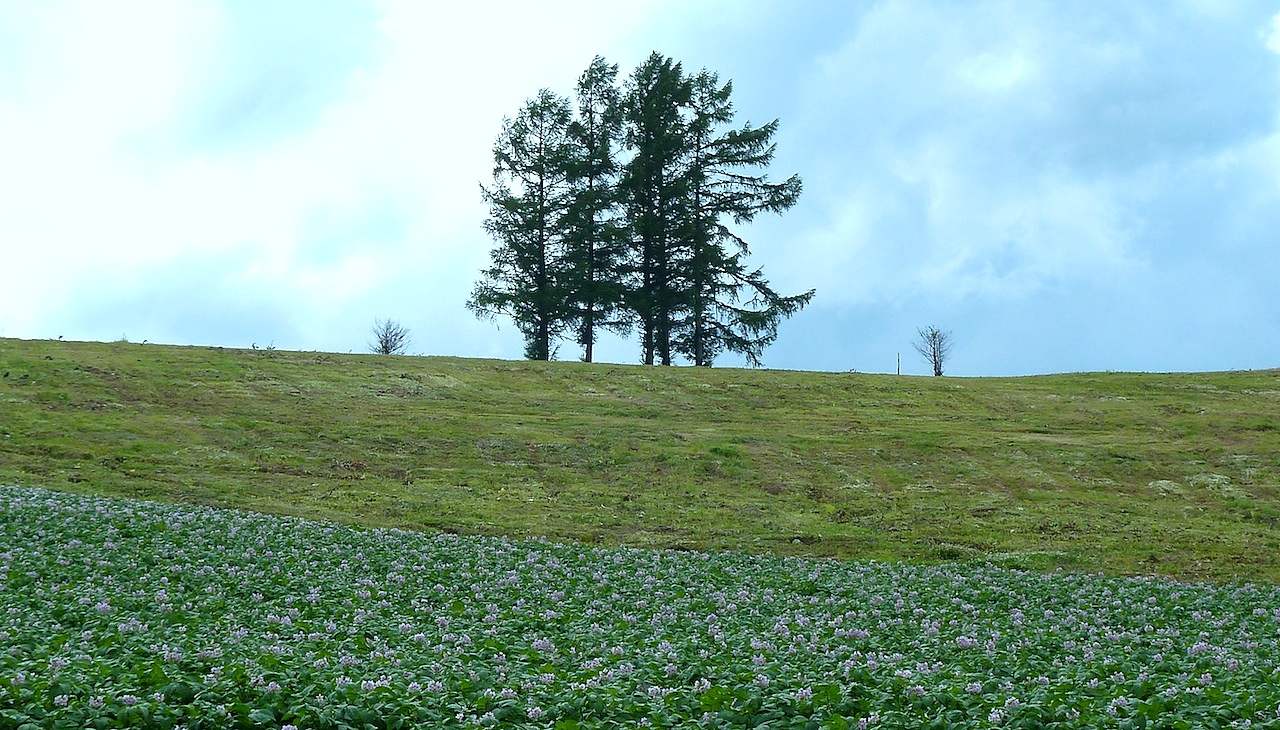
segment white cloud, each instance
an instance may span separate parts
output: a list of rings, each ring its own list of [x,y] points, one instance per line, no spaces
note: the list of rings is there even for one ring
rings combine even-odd
[[[1172,28],[1147,28],[1148,17],[1087,18],[1084,28],[1070,24],[1073,18],[1051,6],[998,3],[957,6],[905,1],[878,5],[844,47],[825,59],[807,85],[811,90],[802,124],[812,128],[811,138],[828,139],[837,131],[858,142],[826,156],[810,186],[842,191],[825,197],[823,206],[861,210],[863,235],[848,243],[843,231],[820,237],[808,258],[848,257],[828,247],[896,248],[900,255],[868,254],[887,270],[865,275],[871,282],[904,281],[888,272],[917,270],[927,287],[954,291],[1023,292],[1046,279],[1091,275],[1132,264],[1135,229],[1154,182],[1144,171],[1152,164],[1164,170],[1181,155],[1193,163],[1205,152],[1214,156],[1257,133],[1267,118],[1250,85],[1226,87],[1215,74],[1234,70],[1211,64],[1191,80],[1171,77],[1164,60],[1184,52],[1185,38],[1162,30],[1186,31],[1178,19],[1166,21]]]
[[[1280,13],[1277,13],[1271,20],[1269,29],[1265,36],[1266,45],[1273,53],[1280,54]]]
[[[470,277],[487,254],[477,185],[489,172],[489,147],[502,119],[541,85],[558,85],[566,92],[602,42],[637,26],[655,4],[607,10],[584,2],[560,5],[564,18],[584,17],[588,23],[564,22],[555,33],[528,32],[544,21],[548,8],[520,3],[472,3],[448,7],[402,2],[341,4],[319,14],[310,3],[265,6],[166,2],[112,4],[68,2],[22,16],[24,44],[14,82],[0,84],[0,155],[6,162],[0,185],[6,208],[0,216],[0,239],[15,242],[8,262],[29,274],[8,286],[0,310],[9,331],[38,334],[43,312],[60,300],[92,301],[113,290],[105,280],[114,277],[148,285],[135,272],[191,254],[251,250],[246,276],[268,276],[281,295],[346,302],[364,292],[342,283],[342,274],[310,265],[308,221],[324,215],[341,217],[379,205],[398,219],[402,239],[384,245],[404,249],[344,262],[348,280],[375,279],[372,260],[385,269],[409,259]]]
[[[957,75],[966,83],[977,90],[989,93],[1006,93],[1034,80],[1036,65],[1033,59],[1024,51],[1019,49],[1005,52],[984,52],[961,61],[957,67]]]
[[[754,259],[784,292],[818,287],[816,303],[789,327],[829,332],[833,323],[808,317],[882,317],[882,350],[907,318],[927,317],[931,305],[968,318],[968,329],[1051,316],[1042,307],[1074,307],[1076,328],[1091,314],[1132,304],[1131,326],[1152,331],[1183,326],[1219,310],[1209,294],[1188,285],[1195,275],[1234,289],[1237,305],[1278,320],[1274,299],[1261,298],[1280,263],[1270,251],[1280,193],[1280,14],[1260,2],[1090,5],[1049,2],[893,0],[873,4],[765,2],[742,8],[731,3],[475,2],[444,6],[401,0],[333,4],[161,2],[7,4],[0,4],[0,234],[9,278],[0,294],[0,327],[10,336],[150,337],[244,346],[250,339],[297,347],[359,348],[374,316],[394,316],[414,327],[424,351],[519,356],[514,328],[476,321],[461,305],[489,251],[477,185],[489,177],[491,145],[503,119],[543,85],[565,94],[597,52],[629,69],[654,49],[733,79],[744,122],[782,117],[775,179],[799,171],[806,190],[794,211],[751,226]],[[768,361],[800,368],[825,357],[806,346]],[[1191,292],[1171,299],[1170,281]],[[626,342],[610,344],[630,360]]]

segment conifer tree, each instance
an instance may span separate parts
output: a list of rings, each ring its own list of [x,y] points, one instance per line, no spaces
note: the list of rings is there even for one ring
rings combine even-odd
[[[577,342],[583,349],[583,361],[591,362],[599,328],[623,329],[626,323],[622,315],[623,284],[620,268],[625,250],[624,232],[619,224],[618,176],[619,167],[615,154],[621,131],[621,99],[616,83],[618,67],[597,56],[579,78],[577,86],[577,117],[569,126],[571,199],[565,221],[565,265],[568,317],[571,321]]]
[[[654,52],[630,75],[623,90],[617,87],[618,68],[597,56],[578,80],[576,116],[569,100],[544,90],[505,123],[494,148],[494,183],[482,191],[491,213],[484,226],[498,244],[467,305],[480,316],[510,315],[525,338],[527,358],[550,359],[555,339],[570,331],[590,362],[599,330],[621,331],[634,324],[640,332],[643,363],[670,365],[677,355],[707,367],[723,352],[735,352],[758,366],[764,349],[776,339],[779,322],[805,307],[815,292],[786,296],[774,292],[760,269],[748,267],[749,245],[729,225],[747,224],[762,212],[780,213],[795,205],[802,187],[797,175],[775,184],[762,172],[773,160],[778,122],[729,128],[733,122],[732,85],[708,70],[687,77],[680,63]]]
[[[763,349],[776,339],[778,322],[803,308],[812,298],[814,291],[786,297],[772,290],[760,269],[749,270],[743,259],[749,254],[748,243],[728,227],[729,220],[736,224],[750,223],[761,212],[781,213],[796,204],[802,185],[796,174],[780,183],[770,183],[766,175],[752,172],[771,163],[776,147],[772,140],[778,125],[777,119],[759,128],[749,124],[723,132],[719,129],[733,121],[732,82],[720,83],[717,74],[704,70],[691,80],[690,120],[686,134],[689,151],[687,192],[690,197],[688,227],[689,273],[688,288],[689,312],[681,327],[677,350],[699,366],[709,366],[724,349],[741,354],[753,365],[759,366]]]
[[[524,106],[514,119],[506,119],[494,147],[493,185],[481,190],[491,211],[484,228],[499,245],[491,251],[492,261],[475,287],[467,306],[479,316],[511,315],[525,339],[525,357],[536,360],[551,359],[553,342],[566,328],[564,273],[564,224],[572,199],[569,183],[570,151],[568,132],[572,114],[570,101],[544,89]]]
[[[642,362],[671,365],[674,319],[686,305],[681,279],[687,217],[687,175],[683,174],[687,148],[687,122],[683,113],[693,92],[680,64],[655,52],[633,72],[628,84],[624,105],[625,141],[633,157],[624,165],[620,188],[628,222],[631,250],[627,267],[628,279],[627,304],[637,320],[642,340]]]

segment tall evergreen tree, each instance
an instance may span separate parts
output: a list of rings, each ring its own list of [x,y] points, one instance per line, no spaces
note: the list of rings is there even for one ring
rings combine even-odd
[[[579,78],[577,86],[577,118],[569,125],[571,201],[565,221],[565,266],[568,311],[578,344],[583,347],[583,360],[591,363],[598,329],[603,328],[620,329],[626,320],[620,317],[623,293],[620,268],[625,251],[623,232],[618,219],[618,164],[615,153],[621,130],[621,98],[616,83],[618,67],[597,56]]]
[[[777,119],[757,129],[748,123],[737,129],[719,131],[733,121],[732,82],[720,83],[717,74],[704,70],[691,80],[690,119],[686,133],[688,147],[687,192],[690,198],[687,226],[689,261],[687,288],[690,308],[683,322],[676,349],[699,366],[708,366],[724,350],[742,354],[751,364],[759,366],[762,350],[776,339],[778,322],[802,309],[812,298],[814,291],[786,297],[772,290],[760,269],[749,270],[744,260],[749,253],[748,243],[728,227],[729,220],[736,224],[749,223],[761,212],[780,213],[795,205],[803,184],[795,174],[781,183],[771,183],[765,174],[751,174],[771,162],[777,146],[771,141],[778,127]]]
[[[491,213],[484,226],[498,244],[467,305],[480,316],[511,315],[525,338],[527,358],[550,359],[553,341],[569,331],[583,348],[583,360],[592,361],[598,330],[638,326],[644,363],[670,365],[675,356],[687,357],[696,365],[709,365],[724,351],[739,353],[758,366],[764,349],[776,339],[779,322],[806,306],[814,291],[786,297],[774,291],[759,269],[748,268],[749,244],[729,227],[751,222],[760,212],[783,212],[795,204],[802,186],[797,175],[773,184],[762,171],[773,161],[777,120],[758,128],[746,124],[733,130],[732,85],[707,70],[689,78],[678,62],[654,52],[630,75],[623,91],[617,89],[617,68],[597,56],[578,80],[576,116],[570,101],[544,90],[505,123],[494,148],[494,183],[482,191]]]
[[[572,198],[569,182],[570,154],[569,129],[572,113],[570,101],[544,89],[524,106],[514,119],[506,119],[494,148],[493,186],[481,189],[491,213],[483,226],[499,245],[491,251],[492,261],[475,287],[467,306],[479,316],[510,315],[525,338],[525,356],[530,359],[550,360],[553,342],[566,328],[563,230]]]
[[[629,226],[631,250],[627,267],[629,278],[627,305],[634,314],[642,337],[642,362],[671,365],[673,320],[684,307],[684,293],[679,283],[684,235],[681,229],[687,218],[687,177],[684,173],[687,122],[682,112],[691,99],[692,88],[680,64],[655,52],[633,72],[628,84],[624,104],[625,140],[633,155],[624,166],[620,186]]]

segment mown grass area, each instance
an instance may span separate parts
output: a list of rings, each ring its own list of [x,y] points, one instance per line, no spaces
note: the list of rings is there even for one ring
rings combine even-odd
[[[538,535],[586,543],[917,561],[990,561],[1013,567],[1166,575],[1183,578],[1280,580],[1280,371],[1191,374],[1090,374],[974,379],[567,363],[541,363],[3,339],[0,350],[0,483],[261,511],[378,526],[509,536]]]

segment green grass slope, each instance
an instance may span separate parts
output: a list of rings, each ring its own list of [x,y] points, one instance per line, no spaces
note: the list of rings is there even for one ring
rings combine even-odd
[[[0,350],[0,483],[289,514],[369,525],[549,538],[644,547],[723,549],[868,559],[987,561],[1041,570],[1066,569],[1198,578],[1280,580],[1280,371],[1191,374],[1092,374],[974,379],[474,360],[3,339]]]

